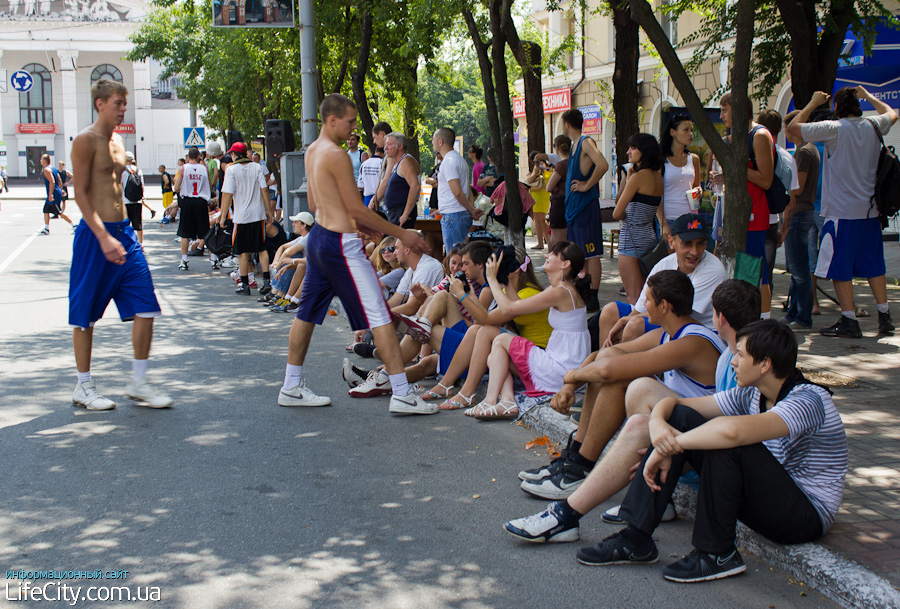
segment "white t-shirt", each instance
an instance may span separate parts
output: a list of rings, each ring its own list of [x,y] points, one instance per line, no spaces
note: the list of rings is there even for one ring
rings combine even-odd
[[[232,207],[233,211],[232,219],[235,224],[246,224],[266,219],[266,210],[262,198],[261,189],[267,189],[265,177],[261,165],[252,162],[236,163],[230,165],[226,171],[222,191],[233,195]]]
[[[691,213],[690,203],[687,196],[687,191],[693,188],[695,176],[693,157],[688,155],[687,162],[684,167],[675,166],[667,158],[665,162],[665,172],[663,177],[664,185],[663,204],[665,219],[674,220],[686,213]]]
[[[789,192],[799,189],[798,170],[793,156],[784,149],[776,144],[776,154],[779,155],[779,162],[785,162],[790,170],[791,172],[791,182],[789,186]],[[769,218],[770,224],[776,224],[779,220],[779,214],[770,214]]]
[[[288,247],[292,247],[298,245],[300,245],[305,251],[307,241],[309,237],[309,233],[298,237],[289,243]]]
[[[701,260],[692,273],[688,275],[694,287],[694,297],[691,316],[699,322],[710,328],[714,327],[713,320],[713,309],[711,299],[713,291],[728,277],[726,271],[720,260],[706,250]],[[673,253],[664,258],[653,267],[650,272],[651,276],[662,270],[678,270],[676,254]],[[648,288],[646,281],[637,302],[633,307],[639,313],[646,314],[645,302]]]
[[[468,211],[458,201],[450,189],[449,180],[459,180],[459,186],[464,197],[467,196],[467,190],[469,186],[469,171],[468,166],[460,154],[451,149],[444,157],[440,165],[438,176],[438,197],[439,213],[446,214]]]
[[[876,173],[881,147],[873,124],[884,134],[888,133],[892,124],[887,114],[863,118],[857,117],[801,124],[802,139],[809,142],[824,142],[826,151],[822,159],[824,167],[822,180],[821,215],[829,218],[852,219],[878,218],[878,210],[871,200],[874,193]]]
[[[140,201],[130,201],[125,195],[124,191],[127,180],[129,173],[129,168],[137,174],[140,180],[142,187],[145,186],[144,179],[142,172],[140,169],[134,166],[128,166],[123,172],[121,177],[121,181],[123,189],[123,204],[129,204],[140,203]],[[64,182],[62,174],[60,175],[61,181]]]
[[[179,192],[182,197],[188,197],[199,198],[208,201],[211,197],[208,167],[201,163],[187,163],[182,166],[182,179]]]
[[[406,295],[410,293],[412,284],[419,283],[430,287],[439,283],[444,277],[444,269],[442,264],[437,260],[427,255],[423,255],[419,261],[414,271],[412,268],[407,269],[396,290],[397,293]]]
[[[383,158],[375,156],[364,161],[360,167],[359,172],[359,177],[357,181],[358,188],[362,189],[364,196],[374,195],[378,186],[381,167]]]

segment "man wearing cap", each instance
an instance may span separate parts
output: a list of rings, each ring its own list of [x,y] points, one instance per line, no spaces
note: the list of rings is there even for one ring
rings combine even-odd
[[[709,224],[697,214],[687,213],[674,220],[669,238],[669,248],[675,252],[664,258],[651,269],[650,276],[661,270],[679,270],[688,275],[694,288],[694,299],[692,309],[692,317],[707,327],[713,328],[712,293],[728,276],[720,260],[705,250],[709,234]],[[631,340],[640,336],[656,327],[649,322],[646,306],[647,287],[646,282],[635,305],[621,302],[611,302],[604,306],[599,317],[593,318],[589,324],[593,350]]]
[[[205,151],[206,155],[205,163],[208,170],[208,176],[211,187],[211,198],[217,197],[217,192],[221,187],[220,164],[220,160],[223,155],[223,151],[221,145],[217,142],[210,142],[207,146]]]
[[[181,251],[182,259],[178,269],[188,271],[188,249],[190,240],[204,238],[209,229],[208,203],[211,197],[211,190],[207,167],[201,161],[199,149],[195,147],[190,147],[188,155],[188,162],[184,164],[180,172],[175,179],[175,191],[180,194],[180,207],[181,211],[177,235],[181,238]]]
[[[272,259],[273,284],[272,290],[268,296],[271,303],[270,310],[274,312],[288,312],[295,311],[299,306],[299,299],[302,284],[306,270],[306,259],[302,257],[305,253],[310,230],[315,224],[314,216],[309,211],[303,211],[289,218],[292,222],[293,233],[300,235],[293,240],[279,247]]]
[[[251,253],[258,253],[260,266],[263,274],[263,285],[258,289],[261,295],[267,294],[271,289],[269,266],[269,255],[265,245],[266,235],[265,229],[273,220],[273,213],[266,180],[261,165],[251,162],[247,155],[248,147],[242,142],[235,142],[228,151],[234,161],[226,173],[221,195],[221,205],[220,226],[224,227],[229,209],[234,202],[233,254],[239,256],[239,263],[241,283],[235,292],[244,295],[250,295],[249,278]]]
[[[123,190],[123,202],[125,205],[128,217],[137,235],[139,244],[143,242],[142,217],[142,207],[147,207],[151,212],[151,217],[155,216],[155,211],[147,205],[143,197],[137,201],[133,201],[128,198],[125,193],[125,187],[131,174],[136,174],[140,181],[142,188],[145,186],[143,175],[140,169],[136,166],[135,157],[130,151],[126,151],[126,167],[122,174],[121,179]]]

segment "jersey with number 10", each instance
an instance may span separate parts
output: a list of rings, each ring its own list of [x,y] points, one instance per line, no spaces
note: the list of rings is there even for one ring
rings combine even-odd
[[[187,163],[182,168],[183,176],[180,187],[180,196],[187,197],[200,198],[207,201],[211,198],[210,186],[207,167],[202,164]]]

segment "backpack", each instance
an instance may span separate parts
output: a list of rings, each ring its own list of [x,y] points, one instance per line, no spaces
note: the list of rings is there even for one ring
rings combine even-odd
[[[881,144],[881,149],[876,174],[876,180],[873,198],[873,202],[877,207],[882,228],[888,228],[890,218],[900,212],[900,163],[893,147],[885,145],[882,134],[876,125],[872,123]]]
[[[136,171],[135,171],[130,168],[125,168],[129,173],[125,183],[124,192],[125,197],[130,201],[135,202],[140,202],[144,196],[144,191],[142,182]]]
[[[769,188],[765,190],[766,197],[770,214],[783,213],[790,201],[790,192],[789,187],[791,183],[792,174],[789,166],[782,157],[779,163],[780,146],[774,145],[773,181]],[[750,159],[753,163],[754,167],[758,169],[753,146],[753,138],[756,132],[761,126],[751,129],[749,145]],[[784,154],[789,154],[785,149]]]

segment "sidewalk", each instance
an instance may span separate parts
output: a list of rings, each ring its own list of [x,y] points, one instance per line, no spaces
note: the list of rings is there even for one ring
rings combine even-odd
[[[834,392],[834,401],[843,419],[849,444],[849,466],[843,501],[834,526],[818,543],[787,546],[775,544],[744,528],[739,537],[743,548],[790,571],[797,579],[845,606],[863,609],[900,607],[900,447],[900,401],[897,397],[896,372],[900,367],[900,334],[893,336],[876,335],[877,318],[874,300],[865,282],[855,288],[857,305],[867,309],[872,316],[859,320],[865,337],[857,340],[822,337],[817,331],[798,334],[800,367],[808,378],[829,386]],[[575,426],[568,419],[544,406],[524,415],[526,423],[562,445]],[[616,260],[610,260],[607,239],[599,301],[622,300]],[[772,313],[775,319],[783,316],[781,305],[787,295],[790,276],[776,269]],[[836,305],[820,295],[821,316],[813,318],[816,329],[832,324],[840,313]],[[900,246],[895,242],[886,242],[885,253],[889,277],[900,277]],[[680,491],[679,514],[693,517],[692,501],[696,494]],[[900,289],[889,285],[888,296],[895,320],[900,318]],[[527,249],[537,267],[543,263],[544,253]],[[530,237],[525,240],[528,249],[537,243]],[[831,285],[822,285],[833,296]]]

